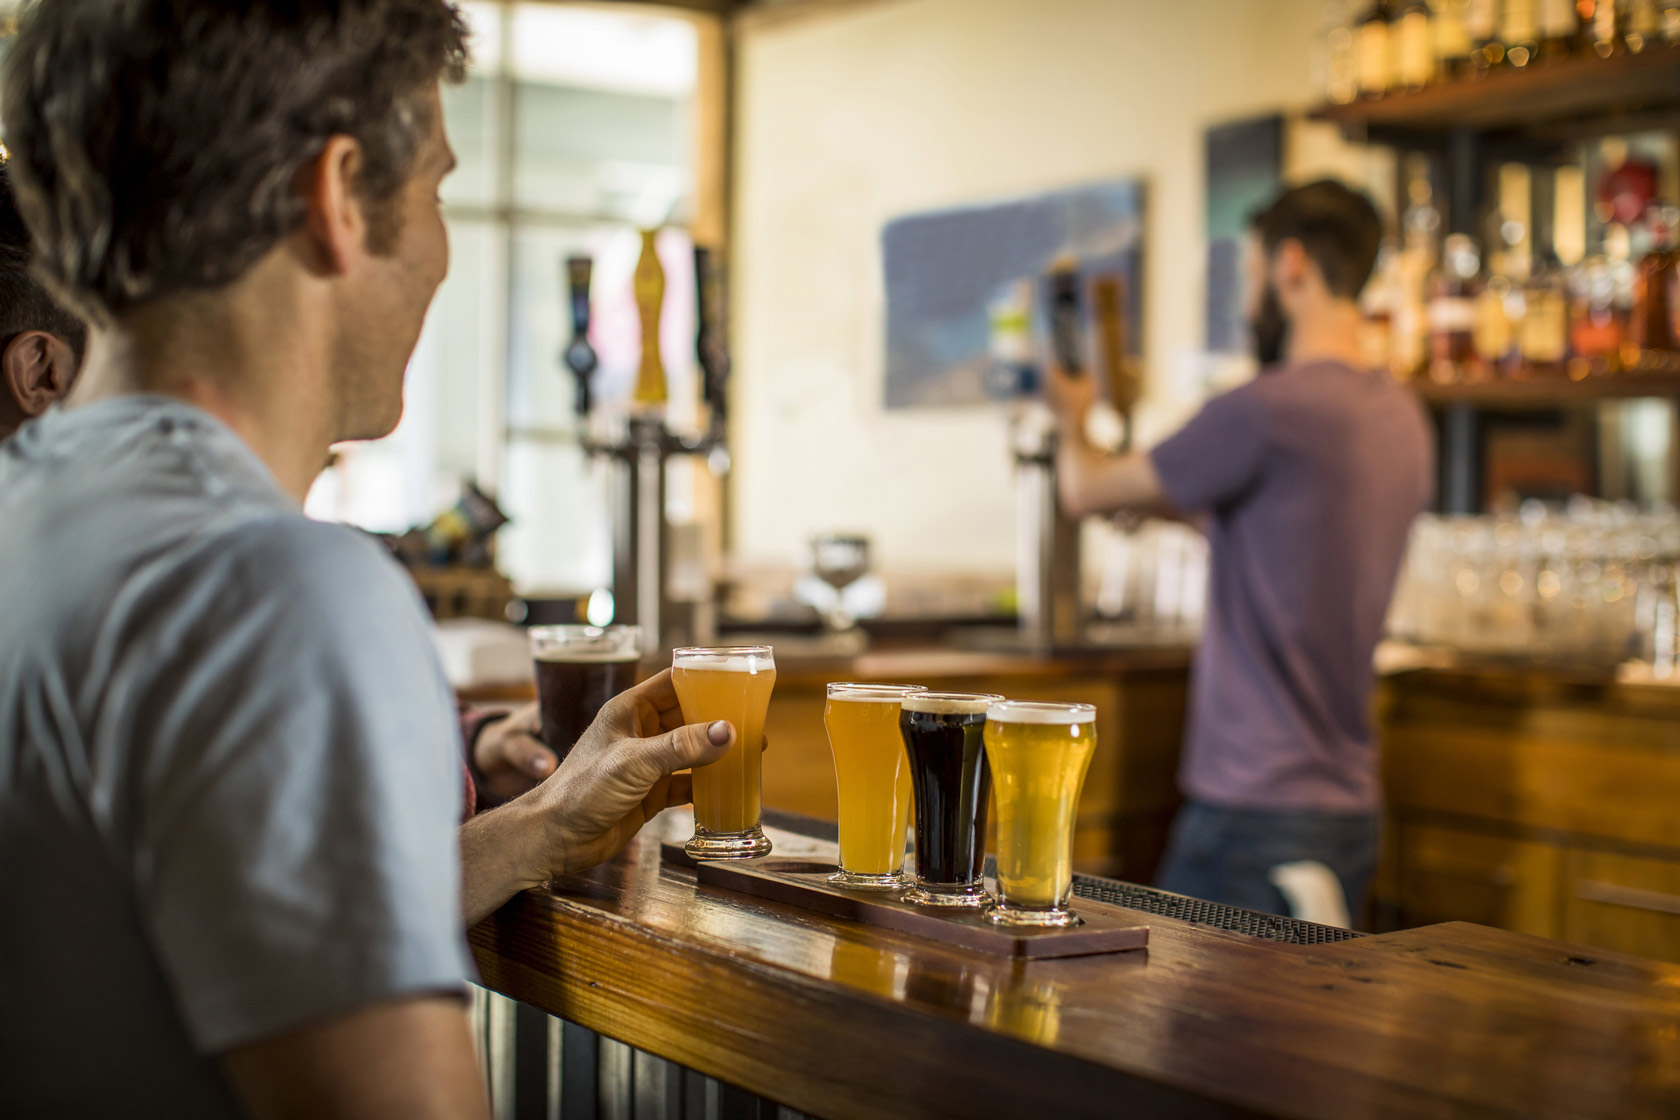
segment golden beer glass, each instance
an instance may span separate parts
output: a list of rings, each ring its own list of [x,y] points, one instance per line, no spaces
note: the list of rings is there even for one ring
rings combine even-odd
[[[911,790],[909,768],[899,729],[901,703],[905,697],[926,691],[925,686],[830,683],[827,688],[824,722],[834,759],[839,803],[839,870],[828,881],[854,890],[895,890],[908,884],[903,869]]]
[[[985,917],[997,924],[1040,927],[1068,926],[1080,921],[1068,906],[1072,884],[1071,855],[1074,817],[1079,794],[1096,746],[1093,705],[1004,701],[990,706],[983,736],[992,775],[997,819],[997,898]]]
[[[696,831],[684,849],[695,859],[749,858],[770,853],[771,843],[762,830],[762,749],[765,719],[776,676],[772,648],[767,646],[680,648],[673,652],[673,682],[685,722],[729,721],[736,729],[737,739],[719,761],[693,769],[693,799]]]

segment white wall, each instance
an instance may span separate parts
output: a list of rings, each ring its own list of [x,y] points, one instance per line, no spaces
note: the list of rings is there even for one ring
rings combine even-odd
[[[733,330],[736,362],[735,553],[746,562],[799,563],[808,533],[825,528],[859,528],[875,538],[878,564],[887,568],[1009,572],[1014,554],[1012,477],[1000,410],[884,412],[880,229],[900,214],[1137,175],[1148,181],[1145,359],[1152,397],[1141,421],[1145,437],[1178,420],[1191,405],[1168,386],[1203,339],[1203,130],[1211,124],[1316,101],[1310,66],[1323,0],[874,0],[746,30],[739,45]]]

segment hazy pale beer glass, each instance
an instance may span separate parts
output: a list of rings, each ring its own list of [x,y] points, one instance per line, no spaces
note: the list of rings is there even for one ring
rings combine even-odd
[[[990,706],[984,733],[985,749],[993,776],[997,815],[998,897],[986,917],[999,925],[1066,926],[1079,920],[1068,906],[1072,883],[1071,855],[1074,817],[1079,794],[1096,745],[1095,709],[1092,705],[1006,701]]]
[[[635,684],[641,649],[641,628],[630,624],[599,627],[582,625],[536,626],[529,631],[539,703],[542,739],[563,761],[607,701]]]
[[[762,830],[761,772],[764,725],[776,675],[771,647],[765,646],[682,648],[673,653],[673,681],[685,722],[729,721],[737,730],[737,740],[719,761],[693,769],[693,800],[697,831],[685,848],[696,859],[748,858],[769,853],[772,845]]]
[[[923,905],[977,907],[988,901],[983,886],[984,846],[991,780],[982,739],[988,707],[1003,697],[989,694],[925,692],[905,697],[901,704],[900,728],[910,768],[913,793],[916,871],[915,884],[903,898]]]
[[[911,788],[909,768],[899,729],[900,707],[903,698],[927,690],[922,686],[829,683],[824,721],[834,759],[839,802],[839,870],[829,881],[853,889],[890,890],[906,885],[903,867]]]

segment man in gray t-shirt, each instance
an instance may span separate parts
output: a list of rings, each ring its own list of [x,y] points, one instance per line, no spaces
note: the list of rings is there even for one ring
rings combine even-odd
[[[684,726],[668,672],[610,701],[564,763],[534,790],[457,828],[464,778],[454,712],[416,592],[378,547],[356,531],[308,521],[298,507],[335,441],[383,436],[400,417],[403,372],[449,257],[438,192],[454,161],[444,132],[439,80],[462,74],[465,27],[444,0],[349,0],[329,5],[184,5],[163,0],[44,0],[27,12],[4,62],[3,120],[18,197],[44,272],[96,326],[68,402],[0,446],[0,987],[0,1116],[274,1116],[484,1117],[487,1107],[461,997],[470,966],[461,929],[522,888],[613,855],[651,814],[688,797],[685,769],[714,760],[735,738],[728,724]]]
[[[1433,492],[1433,458],[1427,421],[1418,400],[1384,373],[1362,368],[1357,299],[1375,260],[1381,225],[1368,201],[1336,183],[1320,182],[1285,192],[1255,219],[1251,317],[1263,370],[1253,382],[1211,400],[1185,427],[1147,454],[1105,459],[1085,444],[1082,425],[1091,390],[1060,376],[1051,381],[1063,425],[1061,465],[1064,496],[1078,510],[1155,509],[1205,518],[1211,549],[1210,595],[1205,630],[1196,658],[1189,720],[1179,776],[1185,798],[1157,883],[1167,890],[1272,912],[1289,912],[1271,873],[1280,865],[1310,860],[1335,872],[1345,903],[1354,911],[1375,867],[1380,793],[1370,717],[1372,664],[1411,523]]]
[[[182,1117],[232,1112],[226,1084],[204,1075],[204,1059],[316,1018],[399,995],[455,992],[472,970],[464,943],[455,837],[462,791],[453,699],[431,653],[428,621],[412,587],[370,537],[305,519],[250,450],[222,423],[185,403],[130,395],[43,417],[0,448],[0,682],[0,894],[9,904],[0,932],[0,1061],[11,1069],[0,1096],[26,1113],[57,1114],[77,1080],[142,1087]]]

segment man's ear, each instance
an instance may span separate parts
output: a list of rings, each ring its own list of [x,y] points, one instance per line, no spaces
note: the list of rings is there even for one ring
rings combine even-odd
[[[362,170],[363,156],[359,142],[341,134],[330,137],[319,154],[300,168],[293,185],[305,201],[306,211],[302,229],[319,268],[337,275],[348,270],[354,258],[365,251],[367,227],[362,201],[354,188]]]
[[[1270,278],[1281,300],[1287,303],[1308,279],[1308,275],[1313,266],[1300,240],[1287,238],[1279,243],[1268,264]]]
[[[33,418],[40,415],[68,393],[76,373],[76,358],[70,346],[49,332],[35,330],[23,332],[13,338],[0,352],[0,375],[24,416]]]

